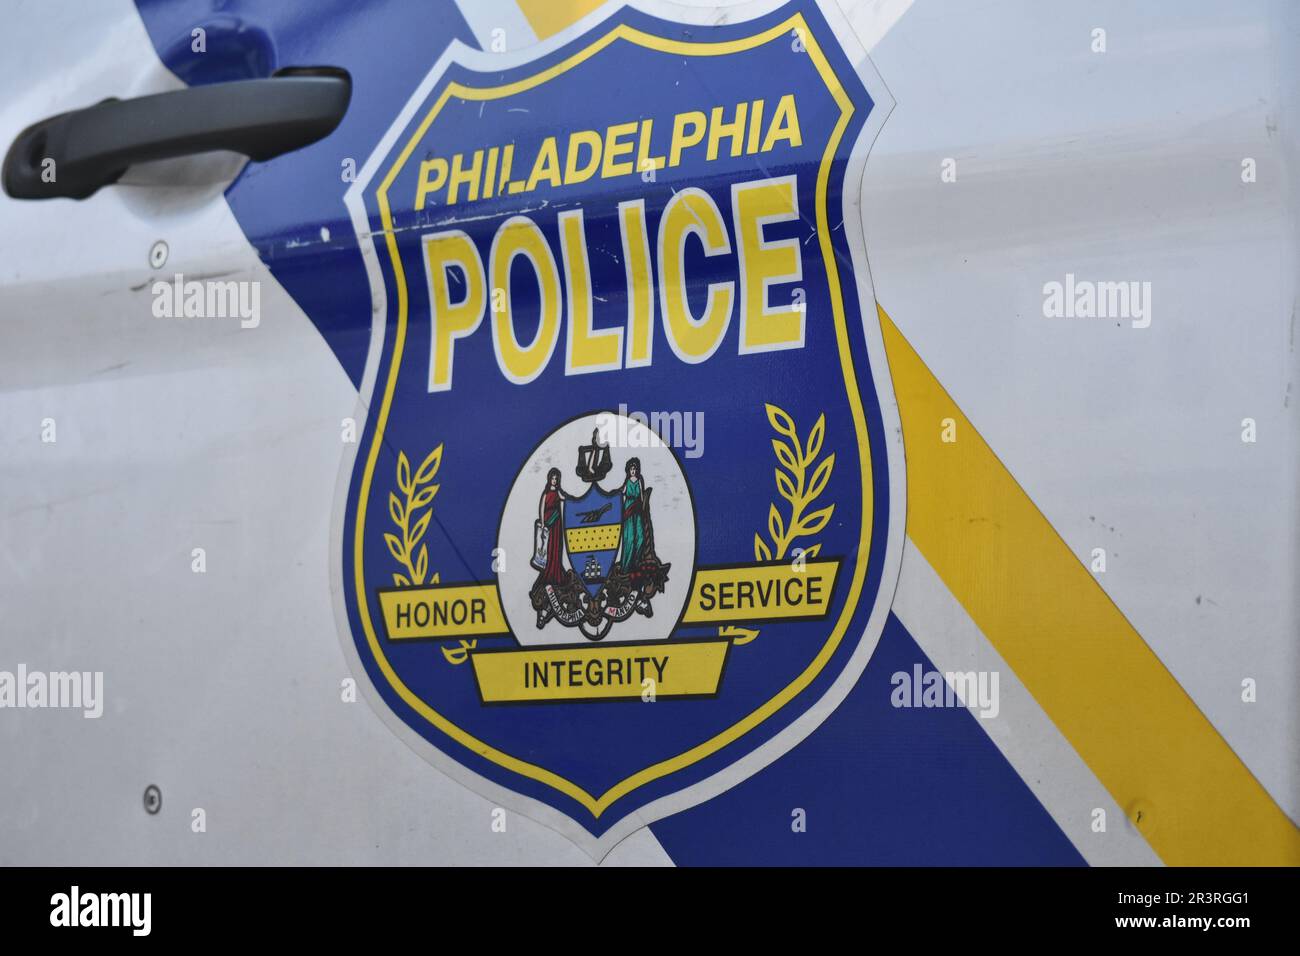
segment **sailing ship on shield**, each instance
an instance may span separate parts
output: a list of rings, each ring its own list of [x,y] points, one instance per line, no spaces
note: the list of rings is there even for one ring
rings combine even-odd
[[[588,486],[583,494],[573,495],[563,489],[561,469],[551,468],[539,504],[539,515],[534,524],[534,553],[531,564],[539,573],[529,593],[539,629],[553,619],[566,627],[577,627],[588,640],[601,641],[613,626],[637,614],[653,617],[652,599],[665,589],[671,564],[661,562],[656,553],[650,505],[652,489],[646,486],[639,458],[631,457],[624,464],[624,483],[610,491],[600,485],[613,468],[609,445],[600,443],[598,431],[593,431],[591,444],[579,446],[575,475]]]

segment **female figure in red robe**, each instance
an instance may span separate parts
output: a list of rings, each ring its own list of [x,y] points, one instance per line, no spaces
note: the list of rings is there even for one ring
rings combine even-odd
[[[563,540],[564,526],[562,502],[566,495],[560,487],[561,473],[558,468],[551,468],[547,475],[547,482],[539,502],[539,522],[547,532],[545,563],[530,592],[533,607],[538,613],[537,627],[541,628],[552,615],[546,591],[548,586],[561,586],[567,579],[563,562]]]

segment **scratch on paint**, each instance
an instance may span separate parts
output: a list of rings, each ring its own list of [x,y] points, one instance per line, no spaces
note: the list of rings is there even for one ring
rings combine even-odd
[[[439,229],[443,227],[533,213],[551,206],[550,200],[545,200],[541,204],[507,212],[496,212],[470,216],[438,218],[403,226],[397,226],[390,230],[378,230],[362,233],[360,238],[377,240],[387,235],[396,235],[415,230]],[[556,209],[563,209],[573,204],[562,203],[554,205]]]

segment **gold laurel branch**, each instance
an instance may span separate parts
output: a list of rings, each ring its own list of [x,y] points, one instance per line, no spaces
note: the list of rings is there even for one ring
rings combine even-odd
[[[423,541],[432,517],[432,503],[441,485],[432,483],[440,468],[444,446],[440,443],[413,472],[406,454],[399,451],[396,476],[399,495],[390,492],[388,503],[390,517],[399,534],[385,533],[384,539],[391,554],[406,573],[393,572],[394,585],[406,587],[440,583],[440,576],[436,572],[429,576],[428,547]],[[443,655],[453,664],[465,663],[469,650],[476,648],[476,641],[460,641],[460,646],[453,649],[441,648]]]
[[[409,460],[404,452],[399,453],[397,467],[397,486],[403,497],[391,492],[388,499],[389,515],[400,534],[385,533],[384,538],[391,555],[404,568],[406,573],[393,573],[394,584],[398,586],[420,586],[425,584],[428,571],[428,549],[422,540],[428,528],[432,515],[432,502],[441,485],[432,483],[440,466],[443,449],[441,443],[424,460],[419,469],[412,473]],[[429,583],[438,583],[439,577],[435,573]],[[417,513],[427,508],[423,514],[417,517]]]
[[[778,495],[790,506],[787,518],[774,500],[769,507],[767,529],[770,545],[759,532],[754,535],[754,553],[756,561],[784,560],[798,540],[820,533],[829,522],[835,509],[834,504],[815,510],[810,510],[827,485],[835,464],[836,455],[832,452],[818,462],[825,434],[825,414],[820,415],[805,439],[801,440],[793,420],[787,412],[775,405],[764,404],[770,425],[780,437],[770,440],[779,466],[774,471]],[[727,625],[719,628],[719,636],[730,638],[735,645],[748,644],[759,636],[759,630]],[[820,550],[820,543],[812,543],[803,547],[798,557],[802,559],[816,557]]]

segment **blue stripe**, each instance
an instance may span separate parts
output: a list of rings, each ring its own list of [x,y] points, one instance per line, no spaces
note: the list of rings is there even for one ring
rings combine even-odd
[[[651,825],[651,830],[678,865],[996,865],[1079,866],[1086,862],[979,725],[979,720],[963,708],[896,708],[891,705],[891,675],[920,663],[927,671],[933,666],[904,627],[891,613],[874,656],[855,688],[820,728],[774,764],[711,801]],[[796,808],[806,811],[806,833],[793,832],[791,815]]]

